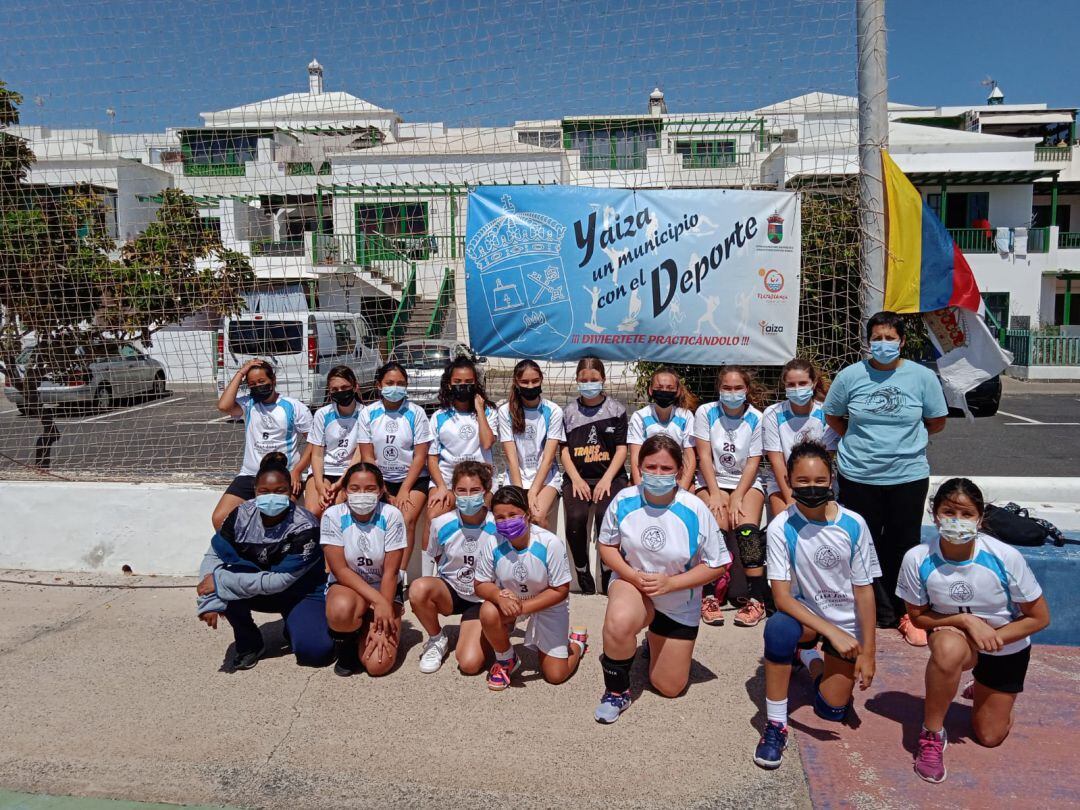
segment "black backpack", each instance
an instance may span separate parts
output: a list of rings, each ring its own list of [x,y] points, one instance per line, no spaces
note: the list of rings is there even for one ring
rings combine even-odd
[[[1048,537],[1053,537],[1056,546],[1064,545],[1064,537],[1058,529],[1048,522],[1030,517],[1028,511],[1011,502],[1001,507],[990,504],[986,505],[982,523],[982,531],[1006,543],[1017,546],[1042,546]]]

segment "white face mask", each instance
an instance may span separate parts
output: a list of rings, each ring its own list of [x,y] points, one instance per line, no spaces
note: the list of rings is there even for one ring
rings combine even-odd
[[[366,514],[374,510],[379,500],[379,493],[360,492],[348,494],[347,501],[351,511],[357,514]]]
[[[978,533],[978,521],[965,518],[943,517],[937,520],[940,537],[946,541],[953,544],[962,545],[972,541]]]

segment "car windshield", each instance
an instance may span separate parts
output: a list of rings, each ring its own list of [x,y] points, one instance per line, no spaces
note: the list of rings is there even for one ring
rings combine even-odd
[[[270,320],[232,321],[228,329],[228,348],[233,354],[257,356],[300,353],[304,350],[303,341],[303,323],[298,321]]]
[[[413,344],[413,345],[397,347],[392,354],[392,358],[407,368],[422,369],[442,369],[451,358],[450,347],[437,344]]]

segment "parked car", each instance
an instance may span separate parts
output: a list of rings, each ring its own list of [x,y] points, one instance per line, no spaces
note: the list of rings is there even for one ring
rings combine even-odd
[[[468,357],[476,363],[480,383],[484,380],[486,359],[477,355],[470,347],[457,341],[440,339],[419,339],[400,343],[391,353],[389,359],[397,361],[405,368],[408,375],[409,399],[429,409],[437,406],[440,383],[443,370],[450,361],[460,356]]]
[[[1002,384],[1000,375],[995,375],[966,393],[965,397],[969,411],[975,418],[992,417],[997,413],[1002,395]],[[917,361],[933,370],[939,379],[936,358]],[[950,407],[948,416],[957,417],[964,415],[962,409]]]
[[[326,375],[333,366],[346,365],[353,369],[364,393],[374,387],[374,374],[383,361],[374,336],[366,320],[358,314],[346,312],[296,312],[292,313],[247,313],[234,317],[225,318],[217,339],[217,389],[221,391],[239,368],[255,357],[266,360],[275,366],[278,391],[316,408],[326,403]]]
[[[84,406],[100,411],[108,409],[119,400],[141,397],[152,398],[164,396],[166,392],[166,374],[163,364],[147,355],[133,344],[124,342],[97,342],[73,347],[63,361],[51,354],[46,362],[42,348],[24,349],[17,357],[20,370],[24,371],[29,363],[44,362],[56,368],[45,373],[38,391],[42,404],[50,406]],[[21,413],[27,413],[23,395],[6,379],[4,391],[5,397],[15,404]]]

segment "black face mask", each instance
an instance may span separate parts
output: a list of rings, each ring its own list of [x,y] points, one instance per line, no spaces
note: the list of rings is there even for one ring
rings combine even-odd
[[[330,397],[334,403],[340,406],[347,406],[355,400],[356,396],[356,391],[349,389],[329,393]]]
[[[657,390],[650,393],[650,399],[658,406],[662,408],[667,408],[674,404],[678,397],[677,392]]]
[[[471,402],[476,393],[476,384],[468,383],[470,384],[455,384],[450,386],[450,393],[452,400],[460,402]]]
[[[249,393],[253,400],[257,402],[262,402],[268,399],[273,393],[273,385],[270,383],[249,386]]]
[[[515,389],[518,395],[522,400],[529,401],[534,401],[540,398],[542,394],[542,386],[526,387],[515,386]]]
[[[828,503],[834,499],[834,493],[831,487],[827,486],[802,486],[800,487],[792,487],[792,495],[796,502],[808,508],[816,508]]]

